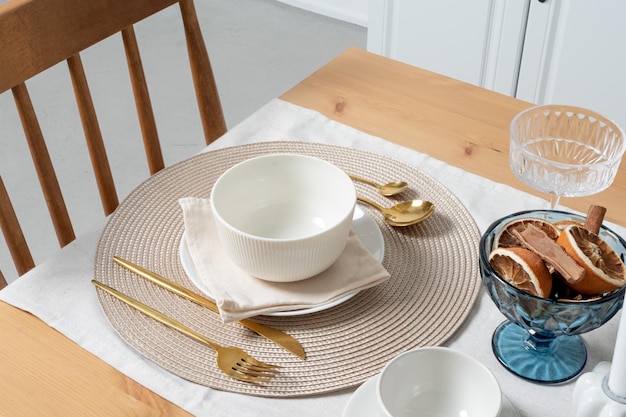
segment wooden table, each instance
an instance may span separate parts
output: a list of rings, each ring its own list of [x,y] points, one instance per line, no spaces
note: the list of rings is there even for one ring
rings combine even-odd
[[[372,54],[351,48],[280,97],[298,105],[316,110],[333,119],[362,131],[419,151],[467,171],[545,198],[547,196],[528,187],[515,177],[509,167],[509,123],[515,115],[532,104]],[[561,198],[561,205],[585,212],[591,203],[607,207],[607,220],[626,226],[626,206],[623,199],[626,194],[626,164],[622,163],[614,183],[608,190],[592,196],[577,198]]]
[[[479,175],[529,191],[511,172],[508,166],[508,125],[513,116],[530,104],[355,49],[350,49],[280,97],[301,106],[317,110],[331,118],[366,132],[414,149]],[[30,314],[0,302],[0,416],[124,416],[185,416],[189,414],[128,378]],[[626,167],[621,167],[614,185],[608,190],[590,198],[563,200],[563,204],[584,212],[591,202],[608,207],[608,220],[626,225],[626,208],[621,204],[626,186]]]

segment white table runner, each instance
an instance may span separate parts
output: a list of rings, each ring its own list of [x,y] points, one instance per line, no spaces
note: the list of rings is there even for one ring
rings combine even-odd
[[[261,398],[218,391],[186,381],[163,370],[145,359],[122,341],[105,319],[91,283],[96,245],[104,224],[82,236],[57,254],[0,292],[0,299],[32,313],[89,351],[156,393],[198,416],[340,416],[353,390],[308,398],[286,399]],[[455,194],[473,215],[482,233],[493,220],[516,211],[548,207],[546,201],[509,187],[466,172],[428,156],[366,134],[331,120],[316,112],[275,99],[206,149],[215,149],[246,143],[274,140],[294,140],[327,143],[372,151],[401,160],[431,175]],[[545,386],[527,382],[511,374],[500,365],[491,350],[491,337],[496,326],[505,319],[483,291],[466,323],[447,345],[473,355],[493,371],[502,386],[503,392],[522,416],[569,416],[573,414],[571,399],[574,382],[553,386]],[[604,326],[584,336],[589,355],[586,372],[602,360],[611,360],[620,314]],[[608,224],[618,234],[626,236],[626,228]],[[497,205],[490,197],[497,198]]]

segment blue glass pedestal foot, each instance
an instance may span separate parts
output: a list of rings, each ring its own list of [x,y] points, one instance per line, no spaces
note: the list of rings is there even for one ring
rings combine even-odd
[[[532,336],[527,330],[512,322],[506,321],[498,326],[494,333],[492,340],[492,347],[495,355],[502,364],[511,372],[521,377],[537,383],[554,384],[564,382],[577,376],[584,368],[587,358],[587,350],[580,336],[567,336],[545,337]]]

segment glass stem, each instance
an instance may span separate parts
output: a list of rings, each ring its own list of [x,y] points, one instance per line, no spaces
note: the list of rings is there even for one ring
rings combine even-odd
[[[530,335],[525,342],[526,348],[530,350],[534,351],[538,353],[545,353],[549,354],[554,352],[554,345],[551,343],[555,340],[554,336],[544,336],[536,334],[534,335]]]
[[[560,199],[560,194],[558,194],[553,192],[551,193],[550,194],[550,207],[553,211],[554,210],[558,207]]]

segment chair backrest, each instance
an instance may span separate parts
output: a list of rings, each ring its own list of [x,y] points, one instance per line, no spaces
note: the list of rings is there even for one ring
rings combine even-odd
[[[86,76],[81,60],[80,52],[114,34],[121,32],[147,160],[151,175],[163,168],[164,164],[145,76],[133,25],[138,22],[168,7],[178,3],[182,17],[191,71],[206,143],[210,143],[226,132],[226,126],[209,58],[192,0],[10,0],[0,6],[0,95],[11,90],[35,167],[60,246],[64,246],[76,238],[48,150],[26,84],[28,79],[63,61],[67,64],[104,212],[108,216],[118,205],[118,198]],[[19,276],[34,267],[34,262],[3,183],[0,176],[0,224]],[[0,272],[0,289],[6,283]]]

